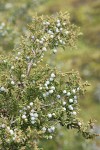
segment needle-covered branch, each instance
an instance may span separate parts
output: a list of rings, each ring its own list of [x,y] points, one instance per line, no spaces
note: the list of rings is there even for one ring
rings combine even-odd
[[[0,129],[1,127],[0,134],[1,138],[0,145],[0,149],[7,149],[11,150],[16,149],[16,150],[33,149],[38,150],[37,145],[38,141],[45,138],[51,140],[54,136],[56,132],[57,125],[65,126],[66,130],[69,129],[75,129],[79,132],[86,138],[92,138],[96,135],[90,132],[90,124],[86,125],[78,118],[79,108],[79,104],[78,100],[85,90],[85,84],[82,83],[78,73],[74,72],[63,73],[58,71],[54,68],[52,68],[47,65],[42,65],[43,58],[46,51],[56,53],[59,47],[66,50],[66,46],[75,47],[75,42],[80,33],[78,28],[70,23],[69,16],[68,12],[64,14],[60,13],[55,16],[49,16],[41,17],[36,16],[33,20],[33,24],[29,26],[28,35],[22,38],[21,44],[19,48],[15,49],[13,55],[6,58],[2,57],[0,63],[0,116],[1,114],[0,123],[1,121]]]

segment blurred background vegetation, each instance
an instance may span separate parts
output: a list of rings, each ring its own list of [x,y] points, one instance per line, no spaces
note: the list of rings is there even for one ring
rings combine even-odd
[[[80,99],[80,103],[82,111],[80,111],[80,116],[86,121],[90,119],[94,119],[97,120],[96,124],[94,128],[96,133],[100,133],[100,0],[43,0],[19,0],[21,1],[15,0],[0,0],[0,54],[9,55],[15,47],[17,47],[20,42],[20,38],[22,34],[27,34],[27,25],[31,23],[33,18],[34,18],[34,14],[42,15],[50,15],[60,11],[67,11],[70,13],[72,22],[79,26],[83,34],[80,38],[77,44],[77,49],[74,50],[66,48],[65,52],[59,51],[56,56],[52,55],[47,55],[45,59],[50,65],[57,66],[57,68],[64,71],[68,71],[74,69],[75,71],[78,70],[82,78],[85,82],[87,80],[90,84],[85,95]],[[79,135],[73,131],[65,131],[67,130],[60,127],[58,127],[58,132],[55,136],[55,140],[51,141],[43,141],[39,144],[43,146],[45,150],[100,150],[100,137],[93,141],[85,140]]]

